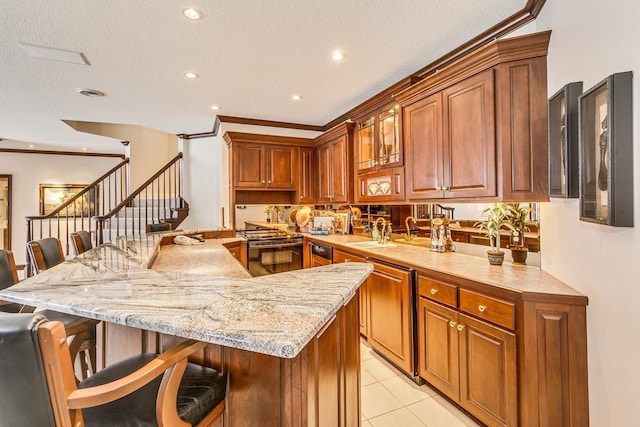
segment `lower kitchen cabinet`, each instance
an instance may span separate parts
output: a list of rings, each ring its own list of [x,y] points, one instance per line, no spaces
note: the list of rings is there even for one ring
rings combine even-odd
[[[370,262],[375,267],[373,272],[359,290],[359,326],[356,313],[350,322],[379,354],[384,356],[411,377],[417,375],[488,427],[589,426],[586,324],[586,307],[588,299],[552,277],[539,281],[544,272],[504,267],[491,273],[497,282],[504,281],[504,286],[466,278],[414,264],[404,264],[400,259],[351,248],[338,244],[332,253],[334,262]],[[513,272],[531,277],[538,287],[520,290],[532,285],[514,282]]]
[[[515,334],[459,313],[452,309],[420,297],[418,304],[418,374],[488,426],[517,426],[517,380]]]
[[[413,346],[412,271],[374,261],[370,261],[374,266],[374,271],[367,280],[367,288],[369,323],[368,340],[372,347],[385,356],[392,362],[409,374],[413,375]]]

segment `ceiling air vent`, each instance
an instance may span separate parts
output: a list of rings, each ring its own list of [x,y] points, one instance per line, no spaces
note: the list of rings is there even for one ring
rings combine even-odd
[[[79,94],[90,97],[102,97],[106,95],[102,92],[94,89],[81,88],[77,88],[76,90]]]

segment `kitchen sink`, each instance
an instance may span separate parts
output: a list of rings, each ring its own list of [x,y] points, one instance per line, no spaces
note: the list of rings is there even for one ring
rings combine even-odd
[[[394,247],[398,245],[394,243],[391,243],[381,244],[376,241],[370,240],[372,241],[366,241],[354,242],[346,243],[347,246],[349,246],[362,249],[381,248],[388,247]]]
[[[394,242],[405,244],[420,246],[429,246],[430,248],[431,243],[431,239],[427,237],[413,237],[413,239],[409,240],[405,238],[394,239]]]

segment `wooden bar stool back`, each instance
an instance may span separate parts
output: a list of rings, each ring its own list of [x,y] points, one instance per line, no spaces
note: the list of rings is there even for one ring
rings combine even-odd
[[[38,313],[28,314],[0,314],[0,376],[6,386],[0,387],[0,410],[2,425],[15,427],[94,426],[225,426],[224,412],[227,383],[226,376],[215,370],[188,362],[188,356],[204,349],[207,343],[188,340],[178,344],[160,355],[147,354],[130,357],[106,368],[76,385],[63,325],[59,322],[51,322]]]

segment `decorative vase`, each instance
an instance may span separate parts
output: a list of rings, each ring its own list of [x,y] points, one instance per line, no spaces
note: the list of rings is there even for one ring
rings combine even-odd
[[[502,265],[504,260],[504,255],[506,254],[502,251],[494,251],[491,250],[487,251],[488,258],[491,265]]]
[[[511,252],[514,264],[525,265],[526,265],[526,261],[528,252],[528,248],[518,247],[511,247]]]

